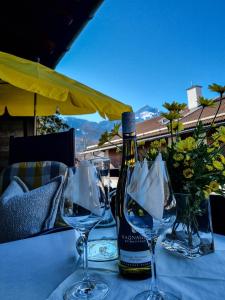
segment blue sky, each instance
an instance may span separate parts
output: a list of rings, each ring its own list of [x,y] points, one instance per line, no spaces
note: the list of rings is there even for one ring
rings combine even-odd
[[[58,65],[56,70],[117,99],[133,106],[134,111],[147,104],[160,109],[165,101],[171,101],[186,102],[186,89],[192,84],[203,85],[203,94],[206,98],[215,96],[207,90],[207,86],[214,82],[225,85],[225,0],[219,0],[105,0],[93,18],[86,26]],[[83,116],[90,120],[100,121],[100,117],[95,115]]]

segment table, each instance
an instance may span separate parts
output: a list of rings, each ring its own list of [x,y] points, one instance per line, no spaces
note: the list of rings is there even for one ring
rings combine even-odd
[[[72,230],[50,234],[3,244],[0,245],[0,300],[45,300],[53,290],[70,274],[74,271],[76,264],[75,245],[76,233]]]
[[[45,300],[60,283],[76,269],[78,260],[78,256],[75,250],[75,246],[77,235],[73,229],[68,231],[41,236],[13,242],[0,245],[0,300]],[[157,269],[160,286],[168,290],[175,291],[185,300],[221,300],[225,299],[225,237],[217,235],[215,235],[216,252],[206,256],[192,260],[178,258],[169,254],[163,249],[157,246]],[[92,267],[111,269],[116,271],[116,262],[114,262],[92,264]],[[131,283],[135,285],[146,287],[146,280]],[[132,299],[132,295],[128,292],[122,300]],[[116,295],[111,294],[110,299],[116,299]],[[125,284],[123,289],[127,290]],[[117,300],[119,291],[117,289]],[[123,278],[120,283],[123,285]]]

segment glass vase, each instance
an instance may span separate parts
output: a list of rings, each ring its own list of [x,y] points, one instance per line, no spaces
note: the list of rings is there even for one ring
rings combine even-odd
[[[202,198],[194,196],[191,194],[187,194],[180,193],[174,194],[176,201],[176,219],[172,227],[170,232],[167,232],[162,241],[163,247],[181,256],[189,258],[193,258],[205,255],[213,252],[214,250],[213,232],[212,227],[211,214],[210,203],[209,199]]]

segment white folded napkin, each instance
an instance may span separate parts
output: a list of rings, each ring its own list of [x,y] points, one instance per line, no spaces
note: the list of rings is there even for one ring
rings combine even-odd
[[[143,164],[141,164],[138,160],[136,163],[134,168],[132,172],[132,176],[130,177],[130,181],[128,189],[130,195],[130,193],[137,195],[135,196],[137,197],[141,192],[141,188],[148,174],[148,165],[147,160],[144,160]],[[128,176],[129,178],[129,173]]]
[[[73,176],[72,180],[74,188],[74,194],[72,195],[73,199],[73,203],[75,203],[79,205],[88,210],[94,214],[98,216],[102,216],[102,208],[100,208],[99,204],[99,200],[101,196],[100,193],[100,187],[99,187],[97,179],[98,179],[97,174],[96,167],[92,165],[89,161],[85,160],[80,162],[80,166],[77,168],[75,173]]]
[[[164,204],[165,196],[165,172],[164,167],[165,169],[164,163],[162,159],[161,153],[159,153],[152,165],[151,168],[148,168],[147,161],[144,161],[143,166],[139,163],[136,164],[133,171],[131,176],[129,186],[128,184],[127,190],[128,194],[142,207],[154,218],[158,219],[162,219],[163,213]]]

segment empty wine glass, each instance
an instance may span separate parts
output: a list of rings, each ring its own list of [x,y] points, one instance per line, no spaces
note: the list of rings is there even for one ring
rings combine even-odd
[[[143,236],[146,238],[151,254],[151,266],[152,276],[150,290],[145,291],[135,296],[134,300],[174,300],[179,298],[170,293],[159,290],[156,279],[155,247],[158,236],[171,226],[175,219],[176,210],[175,209],[175,202],[169,182],[168,173],[167,175],[165,163],[161,160],[157,160],[154,162],[149,162],[145,161],[144,163],[137,162],[134,167],[128,167],[128,173],[125,193],[124,212],[125,217],[130,226]]]
[[[110,199],[109,195],[110,189],[110,159],[102,157],[99,157],[91,160],[90,161],[96,168],[98,170],[102,180],[105,191],[106,197],[106,209],[105,214],[103,219],[98,225],[98,227],[103,227],[111,225],[115,222],[112,215],[110,204]]]
[[[108,292],[109,289],[106,283],[95,280],[90,278],[88,273],[87,244],[89,232],[103,219],[105,211],[106,199],[104,189],[97,170],[89,161],[81,161],[76,169],[73,181],[74,185],[74,191],[76,191],[69,199],[65,199],[61,206],[61,215],[64,221],[75,229],[79,231],[83,240],[83,245],[84,249],[83,253],[84,265],[84,275],[82,281],[77,282],[67,290],[64,296],[64,300],[87,299],[91,300],[92,299],[99,300],[104,298]]]
[[[89,236],[88,247],[88,261],[105,261],[114,260],[118,257],[117,242],[117,232],[116,223],[111,211],[110,200],[110,159],[103,157],[98,157],[91,160],[90,161],[96,168],[100,173],[102,182],[105,189],[106,197],[106,208],[104,217],[101,222],[96,225],[94,229]]]

